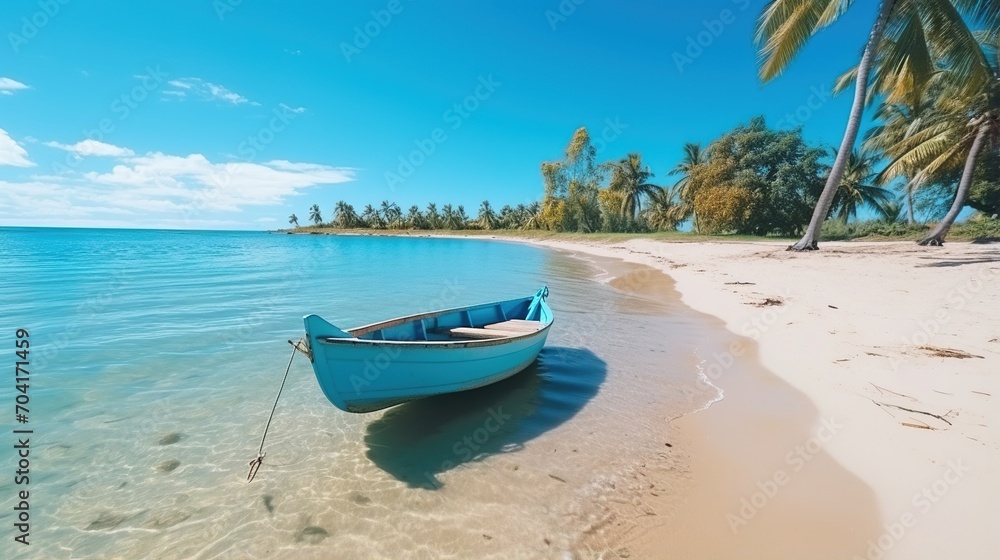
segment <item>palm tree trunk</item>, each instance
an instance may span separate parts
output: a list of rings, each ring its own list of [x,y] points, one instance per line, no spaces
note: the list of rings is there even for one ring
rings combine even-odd
[[[821,193],[808,227],[802,239],[787,249],[796,251],[817,250],[820,230],[827,217],[843,176],[860,128],[863,113],[866,102],[867,88],[871,67],[888,20],[895,3],[895,0],[881,0],[879,13],[872,29],[861,60],[858,67],[854,99],[848,122],[842,142],[824,189]]]
[[[906,199],[907,213],[908,224],[912,225],[915,224],[914,209],[913,192],[915,189],[908,184],[906,187],[906,191],[905,195]]]
[[[964,206],[972,183],[976,160],[984,144],[989,131],[989,123],[984,123],[979,126],[977,134],[968,154],[962,176],[953,203],[945,216],[928,236],[917,243],[923,246],[939,246],[943,245],[945,237]]]

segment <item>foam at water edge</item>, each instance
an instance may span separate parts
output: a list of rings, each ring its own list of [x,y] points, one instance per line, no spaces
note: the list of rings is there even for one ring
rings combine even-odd
[[[711,382],[711,380],[706,374],[706,369],[704,365],[708,360],[701,360],[697,366],[698,379],[706,385],[712,387],[716,392],[716,396],[700,408],[688,413],[682,414],[681,417],[700,412],[706,410],[716,403],[723,400],[725,397],[723,389]]]

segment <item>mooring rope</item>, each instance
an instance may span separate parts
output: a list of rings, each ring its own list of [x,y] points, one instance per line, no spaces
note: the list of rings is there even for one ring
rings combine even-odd
[[[263,450],[265,440],[282,391],[288,376],[294,358],[297,351],[304,351],[298,346],[302,342],[302,338],[297,342],[288,341],[292,346],[292,351],[281,383],[264,430],[260,444],[257,458],[249,462],[250,470],[248,474],[247,481],[249,484],[254,479],[263,461],[265,454]]]

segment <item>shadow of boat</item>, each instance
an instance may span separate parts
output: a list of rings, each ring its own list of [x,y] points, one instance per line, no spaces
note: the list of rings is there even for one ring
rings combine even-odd
[[[368,448],[367,457],[380,468],[411,487],[433,489],[443,487],[437,476],[464,463],[481,460],[494,454],[514,452],[522,448],[525,443],[569,420],[596,395],[607,374],[607,364],[588,349],[548,347],[543,349],[536,361],[522,372],[508,379],[479,389],[418,400],[392,408],[379,419],[369,424],[365,438]]]

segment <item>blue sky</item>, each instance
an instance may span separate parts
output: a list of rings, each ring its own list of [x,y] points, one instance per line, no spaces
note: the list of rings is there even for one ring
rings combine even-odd
[[[463,204],[471,215],[485,198],[497,206],[538,200],[542,189],[538,163],[559,158],[574,129],[585,125],[599,142],[601,160],[615,159],[639,150],[661,184],[675,180],[665,174],[678,162],[684,142],[706,142],[755,115],[764,114],[772,126],[803,126],[808,140],[829,145],[839,143],[851,99],[826,95],[836,77],[855,63],[874,15],[875,0],[859,0],[841,21],[815,38],[785,74],[766,86],[758,80],[752,32],[763,1],[739,0],[615,2],[597,0],[454,2],[408,0],[338,3],[237,0],[180,0],[168,3],[39,0],[6,2],[0,28],[0,225],[270,229],[284,226],[290,212],[304,218],[313,202],[328,216],[341,198],[359,207],[389,199],[401,205]]]

